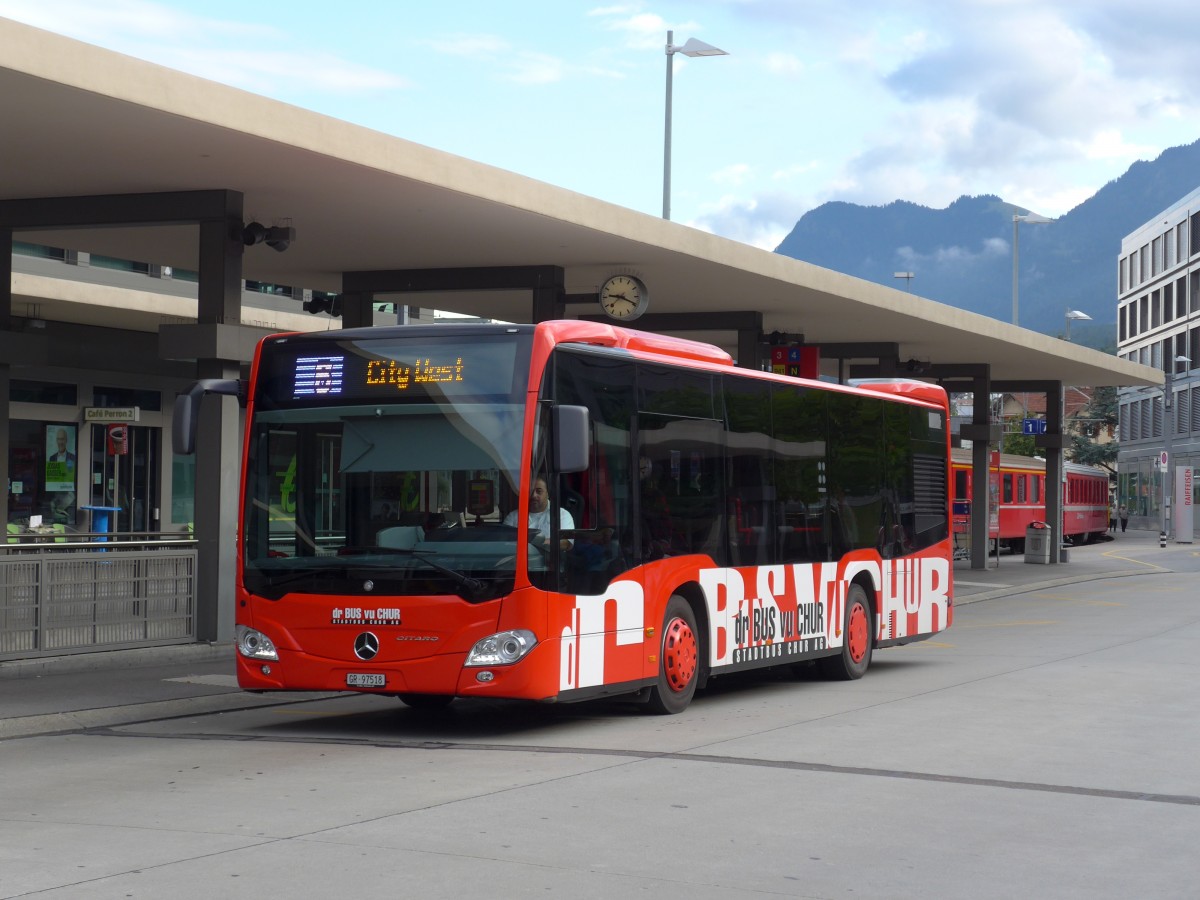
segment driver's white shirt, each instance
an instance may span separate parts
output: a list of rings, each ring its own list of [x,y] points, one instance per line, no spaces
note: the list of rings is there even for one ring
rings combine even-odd
[[[530,512],[528,520],[530,532],[537,532],[543,539],[548,541],[550,536],[550,509],[548,508],[539,512]],[[560,529],[574,529],[573,518],[568,510],[560,507]],[[505,517],[504,525],[516,526],[519,521],[519,510],[513,510]]]

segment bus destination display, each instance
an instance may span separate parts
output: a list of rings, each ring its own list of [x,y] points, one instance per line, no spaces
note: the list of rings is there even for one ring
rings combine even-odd
[[[338,395],[342,394],[345,363],[344,355],[335,356],[313,356],[301,357],[296,360],[293,385],[293,399],[329,395]]]
[[[418,358],[412,366],[399,363],[395,360],[383,360],[375,359],[367,361],[365,380],[366,386],[390,386],[400,391],[406,390],[413,384],[440,384],[464,381],[464,369],[463,358],[459,356],[450,364],[436,363],[429,358]]]
[[[429,356],[417,358],[411,365],[392,359],[365,359],[365,370],[361,375],[351,374],[351,393],[362,395],[381,391],[385,393],[404,392],[414,385],[443,385],[463,382],[465,367],[462,356],[455,356],[452,362],[440,362]],[[296,358],[293,382],[293,399],[341,395],[346,385],[346,360],[344,355],[331,356],[304,356]]]

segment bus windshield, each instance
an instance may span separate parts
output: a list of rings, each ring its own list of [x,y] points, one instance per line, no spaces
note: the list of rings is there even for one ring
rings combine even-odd
[[[457,595],[473,603],[513,590],[518,530],[503,524],[502,512],[515,507],[523,457],[521,445],[527,366],[515,362],[528,357],[515,345],[524,336],[505,335],[470,341],[431,338],[423,342],[383,337],[357,340],[286,339],[264,346],[248,434],[242,564],[245,588],[273,600],[290,593],[357,595]]]

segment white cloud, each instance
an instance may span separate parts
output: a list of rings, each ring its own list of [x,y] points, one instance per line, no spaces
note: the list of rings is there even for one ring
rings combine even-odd
[[[507,78],[516,83],[528,85],[553,83],[562,80],[568,68],[562,59],[543,54],[525,53],[509,64]]]
[[[30,24],[219,82],[262,93],[277,93],[281,78],[286,77],[289,89],[309,89],[338,93],[385,90],[408,87],[408,80],[378,68],[346,60],[321,50],[275,49],[287,45],[290,38],[278,28],[193,15],[147,0],[110,0],[100,3],[67,0],[33,3],[22,0],[0,0],[0,14]],[[242,43],[246,49],[232,49]]]
[[[1113,129],[1097,132],[1083,148],[1084,155],[1090,159],[1114,159],[1127,162],[1142,158],[1156,156],[1163,148],[1158,148],[1145,144],[1132,144],[1125,141],[1120,131]]]
[[[712,203],[705,204],[698,216],[687,225],[767,250],[773,251],[791,231],[802,214],[811,204],[803,202],[792,196],[777,193],[742,197],[727,195]]]
[[[710,179],[716,183],[721,184],[740,185],[745,183],[751,171],[750,167],[743,163],[728,166],[711,174]]]
[[[775,75],[786,77],[798,77],[805,73],[806,67],[799,57],[790,53],[772,52],[767,55],[765,64],[768,71]]]

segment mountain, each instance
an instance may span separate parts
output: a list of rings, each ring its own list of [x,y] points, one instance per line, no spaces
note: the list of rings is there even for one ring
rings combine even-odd
[[[1012,215],[1027,212],[995,196],[961,197],[942,210],[902,201],[871,208],[843,202],[828,202],[805,214],[775,252],[864,279],[906,290],[927,298],[1005,321],[1012,321]],[[1072,340],[1098,348],[1115,348],[1117,262],[1123,238],[1200,186],[1200,143],[1168,149],[1152,162],[1139,161],[1087,200],[1050,224],[1021,223],[1019,238],[1019,324],[1047,334],[1063,334],[1067,309],[1084,311],[1094,319],[1072,324]],[[911,281],[896,279],[895,272],[913,272]]]

